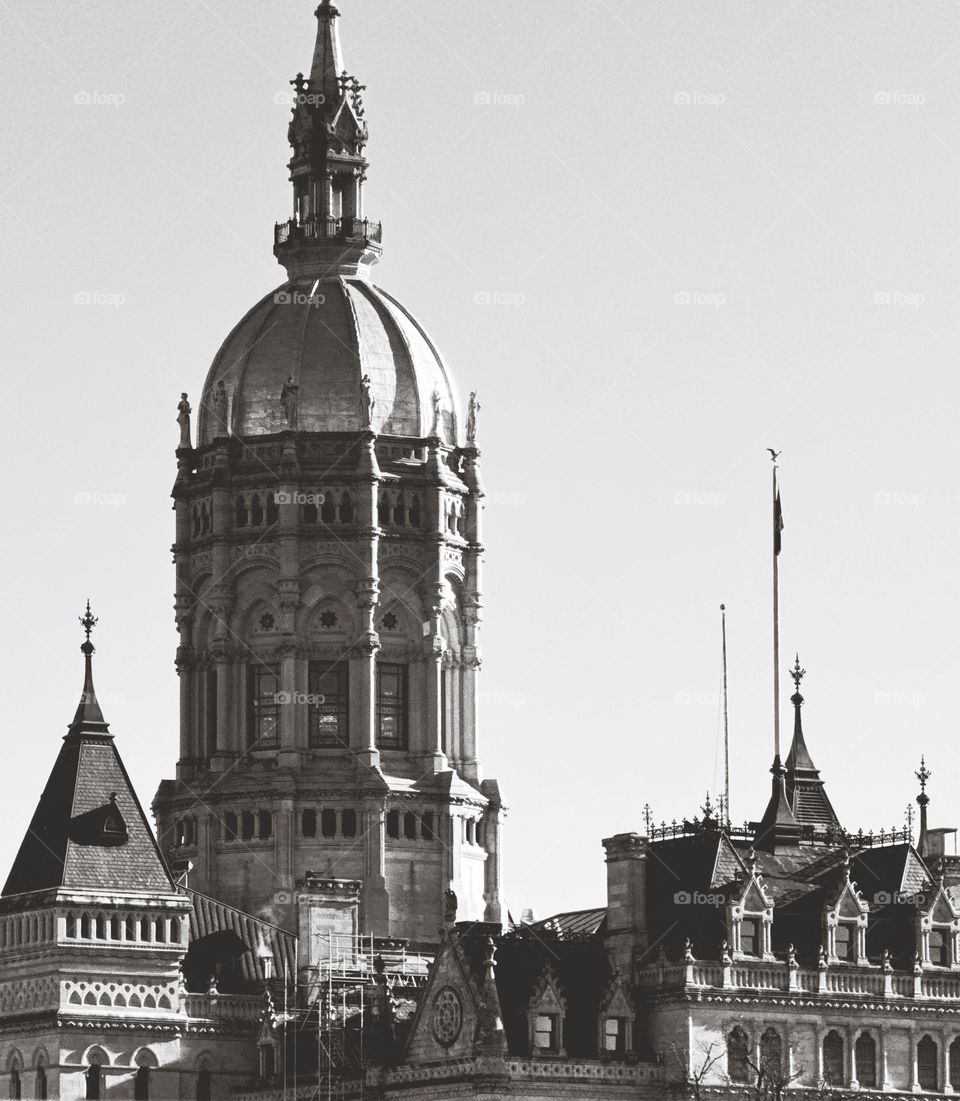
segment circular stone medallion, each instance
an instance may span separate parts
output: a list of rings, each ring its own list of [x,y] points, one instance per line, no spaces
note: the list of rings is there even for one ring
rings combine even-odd
[[[432,1028],[435,1038],[441,1045],[448,1047],[454,1043],[460,1034],[462,1023],[462,1005],[460,997],[456,990],[449,986],[441,989],[434,999],[433,1008]]]

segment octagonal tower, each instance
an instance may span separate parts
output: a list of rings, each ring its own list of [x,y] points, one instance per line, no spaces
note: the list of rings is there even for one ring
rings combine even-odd
[[[164,846],[190,865],[191,887],[295,930],[305,928],[298,901],[324,881],[359,881],[359,930],[429,946],[445,919],[499,921],[501,800],[497,783],[481,776],[477,732],[483,498],[473,396],[462,432],[456,393],[445,363],[425,330],[403,306],[369,280],[381,252],[381,229],[363,213],[366,131],[361,86],[341,65],[337,9],[323,0],[310,78],[297,75],[290,129],[293,214],[275,228],[275,254],[287,270],[287,281],[256,304],[227,337],[206,378],[193,447],[189,406],[182,400],[176,487],[176,608],[181,706],[178,778],[162,782],[154,804]]]

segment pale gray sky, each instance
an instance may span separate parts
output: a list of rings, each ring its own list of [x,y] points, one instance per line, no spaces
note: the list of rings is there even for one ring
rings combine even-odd
[[[485,763],[510,798],[506,869],[509,903],[547,913],[603,900],[602,836],[641,827],[644,802],[666,819],[695,814],[707,788],[718,790],[719,602],[728,604],[735,818],[760,817],[772,754],[768,444],[783,449],[782,635],[785,667],[797,647],[806,668],[806,736],[841,818],[850,828],[901,825],[922,750],[928,755],[935,825],[960,820],[950,781],[960,767],[956,559],[960,528],[957,452],[960,244],[960,9],[949,3],[586,0],[342,0],[345,61],[369,86],[369,213],[384,220],[385,253],[377,281],[407,304],[440,344],[464,393],[478,387],[488,503],[483,733]],[[167,0],[163,5],[19,0],[0,4],[0,92],[5,112],[0,160],[0,346],[8,389],[2,455],[5,760],[8,778],[0,861],[5,876],[82,687],[78,617],[89,594],[100,617],[96,684],[143,801],[172,770],[178,747],[170,503],[180,390],[196,398],[217,346],[247,308],[282,278],[271,254],[272,223],[288,213],[286,107],[275,101],[297,69],[308,69],[315,27],[312,1]]]

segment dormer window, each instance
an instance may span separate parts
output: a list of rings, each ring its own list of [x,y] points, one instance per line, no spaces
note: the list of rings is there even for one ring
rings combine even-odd
[[[758,924],[756,920],[751,918],[744,918],[740,923],[740,952],[746,956],[757,957],[761,954]]]
[[[539,1014],[535,1016],[533,1046],[535,1051],[553,1054],[558,1053],[558,1017],[554,1014]]]
[[[564,1020],[566,1012],[566,1003],[551,968],[549,964],[534,988],[528,1004],[529,1042],[531,1055],[564,1055]]]
[[[926,910],[918,915],[918,944],[919,958],[924,966],[954,968],[958,967],[958,940],[960,940],[960,918],[942,884],[935,888],[932,902]]]
[[[950,948],[950,936],[949,931],[943,928],[933,927],[929,934],[929,960],[932,965],[937,966],[949,967],[952,962]]]
[[[627,1051],[626,1042],[626,1027],[627,1023],[623,1018],[613,1017],[607,1017],[604,1022],[604,1051],[609,1054],[623,1054]]]
[[[839,922],[836,928],[835,935],[835,954],[838,959],[845,962],[856,962],[856,926],[846,922]]]

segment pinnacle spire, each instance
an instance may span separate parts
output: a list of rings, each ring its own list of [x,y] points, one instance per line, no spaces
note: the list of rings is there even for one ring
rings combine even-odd
[[[79,620],[85,631],[85,639],[80,648],[85,660],[85,671],[82,695],[73,719],[68,729],[67,739],[85,733],[100,734],[109,734],[109,729],[101,710],[94,687],[92,668],[92,657],[95,652],[95,648],[91,640],[92,631],[98,622],[98,618],[92,614],[89,598],[86,603],[85,613]]]
[[[344,71],[339,33],[339,9],[329,0],[323,0],[315,12],[318,23],[317,37],[310,75],[310,90],[313,95],[322,94],[326,102],[332,105],[338,98],[341,75]]]
[[[779,756],[775,756],[771,771],[773,777],[771,795],[765,812],[757,828],[753,847],[771,852],[779,848],[798,844],[802,833],[801,827],[795,816],[786,792],[786,771],[783,767]]]
[[[786,762],[786,792],[792,810],[798,822],[802,825],[831,829],[839,826],[839,822],[825,791],[823,782],[806,745],[802,724],[801,709],[805,700],[800,691],[800,684],[807,671],[801,667],[798,653],[790,675],[794,681],[795,691],[791,698],[794,708],[794,731],[792,744]]]

